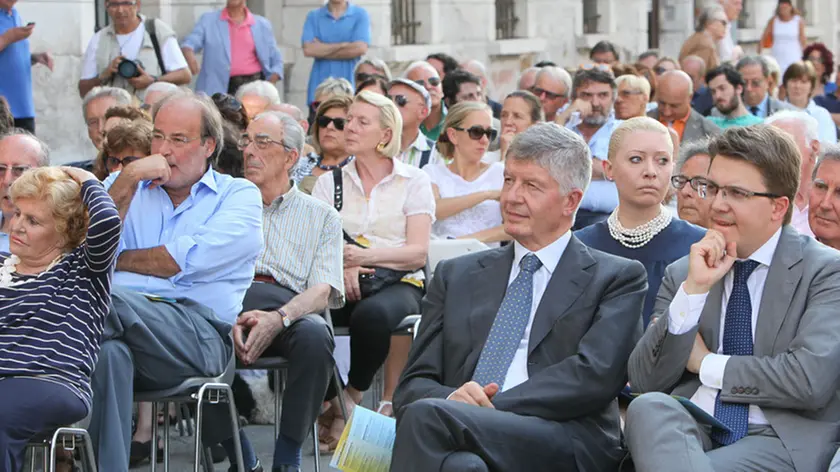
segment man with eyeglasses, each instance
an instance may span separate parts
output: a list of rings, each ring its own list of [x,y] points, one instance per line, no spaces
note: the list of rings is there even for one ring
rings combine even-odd
[[[149,86],[157,82],[167,82],[179,85],[189,84],[192,76],[187,63],[179,47],[175,31],[170,26],[158,19],[148,19],[139,13],[141,4],[140,0],[105,0],[105,6],[111,21],[109,25],[95,33],[88,44],[82,62],[82,68],[78,85],[80,96],[85,97],[90,90],[98,86],[111,86],[124,89],[142,100]]]
[[[447,112],[446,106],[443,99],[443,94],[441,81],[440,77],[434,67],[425,61],[416,61],[408,66],[404,73],[403,77],[418,84],[426,89],[430,97],[431,107],[427,117],[423,121],[420,127],[421,132],[430,140],[434,142],[439,138]]]
[[[431,97],[426,88],[406,78],[398,78],[390,82],[388,96],[397,106],[402,117],[401,151],[395,158],[404,163],[420,168],[436,162],[434,150],[434,142],[425,136],[421,131],[421,125],[429,114],[432,107]]]
[[[131,105],[132,101],[131,95],[126,91],[122,89],[113,87],[95,87],[87,93],[83,100],[82,109],[90,141],[97,150],[101,149],[105,128],[105,115],[108,109],[115,106],[124,106]]]
[[[793,106],[770,96],[770,70],[765,60],[760,56],[747,56],[738,62],[736,68],[744,80],[743,98],[744,104],[750,113],[760,118],[765,119],[782,110],[793,109]]]
[[[130,454],[132,401],[135,391],[153,391],[171,388],[192,377],[216,377],[225,371],[233,353],[232,328],[242,309],[243,298],[253,278],[256,261],[263,248],[261,199],[259,190],[248,181],[217,173],[210,165],[223,145],[223,119],[210,98],[184,90],[163,98],[153,109],[152,155],[128,164],[121,172],[111,174],[105,182],[122,218],[123,228],[112,293],[112,305],[106,321],[98,362],[92,379],[93,401],[89,428],[101,471],[127,472]],[[236,456],[226,406],[209,408],[202,441],[207,445],[222,443],[231,458]],[[242,450],[245,470],[260,470],[252,450]]]
[[[817,240],[836,249],[840,249],[840,145],[836,144],[823,145],[821,157],[815,167],[809,201],[809,212],[808,216],[811,229]]]
[[[568,72],[559,67],[553,66],[547,66],[542,68],[537,72],[535,85],[529,90],[535,95],[540,98],[545,115],[546,121],[553,121],[559,111],[563,110],[568,103],[572,87],[572,79]]]
[[[14,129],[9,132],[0,136],[0,252],[9,252],[9,238],[8,234],[11,221],[15,209],[9,196],[9,189],[13,182],[29,169],[49,165],[49,149],[46,144],[27,131],[19,129]]]
[[[702,240],[692,245],[689,255],[667,267],[658,296],[652,323],[632,352],[628,363],[630,386],[640,394],[628,407],[624,432],[637,472],[672,470],[675,463],[690,464],[693,471],[756,470],[820,472],[826,470],[836,450],[836,426],[840,419],[840,397],[837,393],[840,376],[840,317],[836,316],[840,295],[840,260],[836,251],[796,231],[790,224],[800,173],[799,149],[788,134],[772,126],[760,125],[730,128],[711,140],[709,176],[697,185],[700,196],[711,201],[710,228]],[[684,406],[686,397],[704,414],[692,413]]]
[[[656,96],[657,109],[648,112],[648,116],[659,121],[666,126],[674,130],[679,136],[682,143],[686,143],[709,136],[720,134],[721,128],[692,108],[691,103],[694,94],[692,78],[684,71],[675,70],[664,73],[659,79]]]

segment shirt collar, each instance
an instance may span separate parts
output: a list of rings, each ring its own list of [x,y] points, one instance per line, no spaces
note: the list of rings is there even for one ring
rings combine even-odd
[[[765,96],[763,100],[756,107],[760,110],[764,110],[766,114],[769,114],[769,94],[765,94]]]
[[[145,28],[145,24],[147,17],[142,14],[137,14],[140,18],[140,24],[135,29],[131,31],[128,35],[132,35],[141,27]],[[117,34],[114,28],[113,24],[109,24],[103,31],[107,34],[116,37]],[[144,47],[146,46],[144,42]]]
[[[782,229],[780,228],[763,245],[747,258],[748,260],[752,260],[769,267],[778,245],[780,238]]]
[[[298,192],[298,190],[294,182],[295,181],[290,181],[290,189],[284,194],[277,197],[269,206],[270,207],[278,206],[277,207],[283,206],[289,203],[294,197]]]
[[[323,15],[331,19],[339,20],[344,18],[348,18],[355,13],[355,6],[348,1],[347,7],[344,13],[340,17],[336,18],[330,12],[327,4],[321,7]]]
[[[15,8],[13,6],[12,8],[8,10],[0,9],[0,13],[2,13],[9,17],[14,17],[15,12]]]
[[[557,266],[569,243],[572,235],[571,231],[568,231],[559,238],[550,244],[533,253],[538,257],[544,267],[552,274]],[[514,241],[514,261],[515,267],[518,267],[523,257],[532,252],[518,242]]]
[[[391,173],[383,179],[380,183],[390,180],[395,175],[407,178],[412,178],[411,169],[413,167],[402,162],[396,158],[391,158],[393,164],[393,168]],[[342,168],[359,179],[356,164],[358,159],[354,159]]]
[[[246,14],[245,19],[239,26],[250,26],[256,23],[253,15],[247,7],[245,9]],[[221,20],[228,21],[232,21],[229,13],[227,8],[223,8],[220,17]]]
[[[431,149],[428,140],[422,132],[418,132],[418,135],[410,146],[410,148],[413,148],[419,151],[426,151]]]
[[[211,168],[209,168],[198,182],[192,186],[191,190],[191,194],[195,194],[195,193],[200,186],[204,186],[208,188],[214,192],[214,193],[218,193],[218,186],[216,180],[216,172]],[[150,184],[151,186],[152,181],[143,181],[142,186],[147,189]]]

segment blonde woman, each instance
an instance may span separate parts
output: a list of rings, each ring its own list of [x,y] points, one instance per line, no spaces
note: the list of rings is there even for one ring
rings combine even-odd
[[[617,94],[614,111],[616,119],[625,120],[635,117],[645,116],[650,99],[651,89],[650,84],[643,76],[633,75],[623,75],[616,78]]]
[[[643,327],[647,326],[665,269],[670,264],[689,253],[690,246],[705,236],[705,230],[687,222],[674,218],[670,210],[661,204],[669,191],[670,181],[674,166],[674,147],[671,135],[667,127],[650,117],[636,117],[621,123],[613,133],[609,144],[608,159],[604,164],[605,175],[616,183],[619,199],[619,205],[606,220],[578,231],[574,234],[587,246],[612,254],[641,262],[647,270],[649,287],[643,314]]]
[[[388,357],[383,398],[382,413],[390,413],[390,403],[399,375],[407,359],[410,338],[392,350],[391,332],[407,315],[419,313],[424,281],[423,269],[427,258],[432,224],[435,217],[435,203],[428,175],[420,169],[405,164],[393,158],[399,153],[402,127],[402,118],[395,104],[387,97],[364,90],[353,101],[348,113],[345,129],[346,152],[355,156],[354,160],[340,169],[321,175],[311,195],[336,207],[342,218],[347,241],[344,250],[344,278],[347,304],[341,309],[331,312],[335,326],[350,326],[351,363],[347,388],[331,401],[331,408],[320,420],[324,428],[322,449],[333,450],[344,427],[341,414],[335,415],[340,400],[351,408],[361,401],[363,394],[371,385],[374,375]],[[340,179],[340,198],[336,198],[336,178]],[[372,281],[380,281],[378,291]]]
[[[432,232],[435,237],[450,239],[475,239],[487,243],[497,243],[510,238],[503,231],[499,198],[504,180],[504,164],[498,162],[490,164],[481,161],[496,134],[492,126],[492,110],[483,102],[462,102],[451,108],[445,120],[442,133],[436,145],[438,151],[445,159],[423,169],[430,177],[436,203],[435,221]]]

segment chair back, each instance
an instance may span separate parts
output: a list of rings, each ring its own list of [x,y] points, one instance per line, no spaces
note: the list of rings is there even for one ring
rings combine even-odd
[[[480,241],[473,239],[457,240],[431,240],[429,250],[429,261],[428,265],[430,274],[427,275],[428,280],[433,277],[436,267],[440,261],[461,256],[465,254],[489,249],[489,247]]]

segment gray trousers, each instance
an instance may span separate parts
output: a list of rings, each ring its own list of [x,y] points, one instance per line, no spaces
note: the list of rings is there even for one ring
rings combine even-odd
[[[391,466],[393,472],[465,471],[469,472],[498,471],[555,471],[574,472],[578,470],[572,436],[566,424],[442,399],[421,399],[404,407],[399,417]]]
[[[231,326],[218,320],[211,309],[187,299],[180,300],[175,304],[149,301],[145,296],[114,286],[110,311],[106,319],[99,356],[92,378],[93,400],[89,430],[97,456],[99,470],[111,472],[128,472],[131,436],[132,406],[135,391],[147,391],[162,390],[174,387],[191,377],[215,377],[223,372],[232,354]],[[207,405],[203,413],[206,420],[202,432],[205,445],[217,443],[232,436],[226,405]]]
[[[654,392],[642,395],[633,400],[628,407],[625,426],[625,436],[637,472],[673,470],[674,464],[679,464],[680,471],[691,472],[758,472],[762,471],[777,472],[795,471],[791,457],[774,431],[770,426],[750,425],[747,436],[728,446],[715,448],[709,434],[710,428],[699,424],[678,401],[663,393]]]

